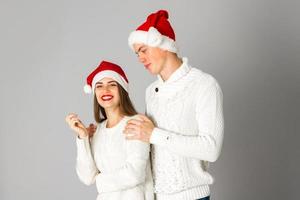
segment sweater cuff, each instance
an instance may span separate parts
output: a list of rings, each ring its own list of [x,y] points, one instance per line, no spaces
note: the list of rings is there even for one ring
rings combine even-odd
[[[158,145],[165,146],[170,142],[171,136],[168,132],[161,129],[155,127],[153,130],[152,134],[150,138],[150,143],[153,144]]]

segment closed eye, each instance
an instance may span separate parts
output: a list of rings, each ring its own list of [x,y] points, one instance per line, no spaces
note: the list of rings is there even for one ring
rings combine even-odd
[[[147,48],[142,48],[140,51],[143,53],[145,53],[147,50]]]

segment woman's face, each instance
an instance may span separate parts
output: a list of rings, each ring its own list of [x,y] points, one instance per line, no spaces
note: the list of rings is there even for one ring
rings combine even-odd
[[[111,78],[104,78],[102,79],[96,83],[95,88],[95,93],[97,100],[101,107],[105,108],[103,109],[108,109],[113,108],[111,109],[117,108],[120,104],[120,99],[118,87],[117,82]]]

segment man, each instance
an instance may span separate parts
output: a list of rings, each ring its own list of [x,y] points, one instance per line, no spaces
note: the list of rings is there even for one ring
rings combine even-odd
[[[168,15],[167,11],[161,10],[157,12],[150,14],[145,22],[130,34],[128,41],[130,46],[138,56],[139,60],[151,74],[158,75],[158,79],[147,88],[146,93],[146,113],[148,117],[140,114],[140,120],[130,120],[125,128],[124,133],[127,139],[137,139],[152,144],[151,154],[152,160],[152,166],[154,181],[154,189],[157,200],[189,200],[202,199],[208,200],[210,195],[209,185],[213,183],[213,177],[207,172],[208,162],[215,162],[220,153],[223,139],[223,126],[222,93],[217,81],[210,75],[190,66],[188,62],[187,58],[180,58],[177,54],[177,48],[175,44],[175,34],[168,20]]]

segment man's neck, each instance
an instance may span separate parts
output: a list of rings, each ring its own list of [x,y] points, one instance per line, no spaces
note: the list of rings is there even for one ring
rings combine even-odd
[[[161,70],[160,75],[163,80],[164,81],[168,80],[173,73],[182,65],[182,59],[181,59],[176,55],[178,54],[169,54],[167,58],[162,71]]]

